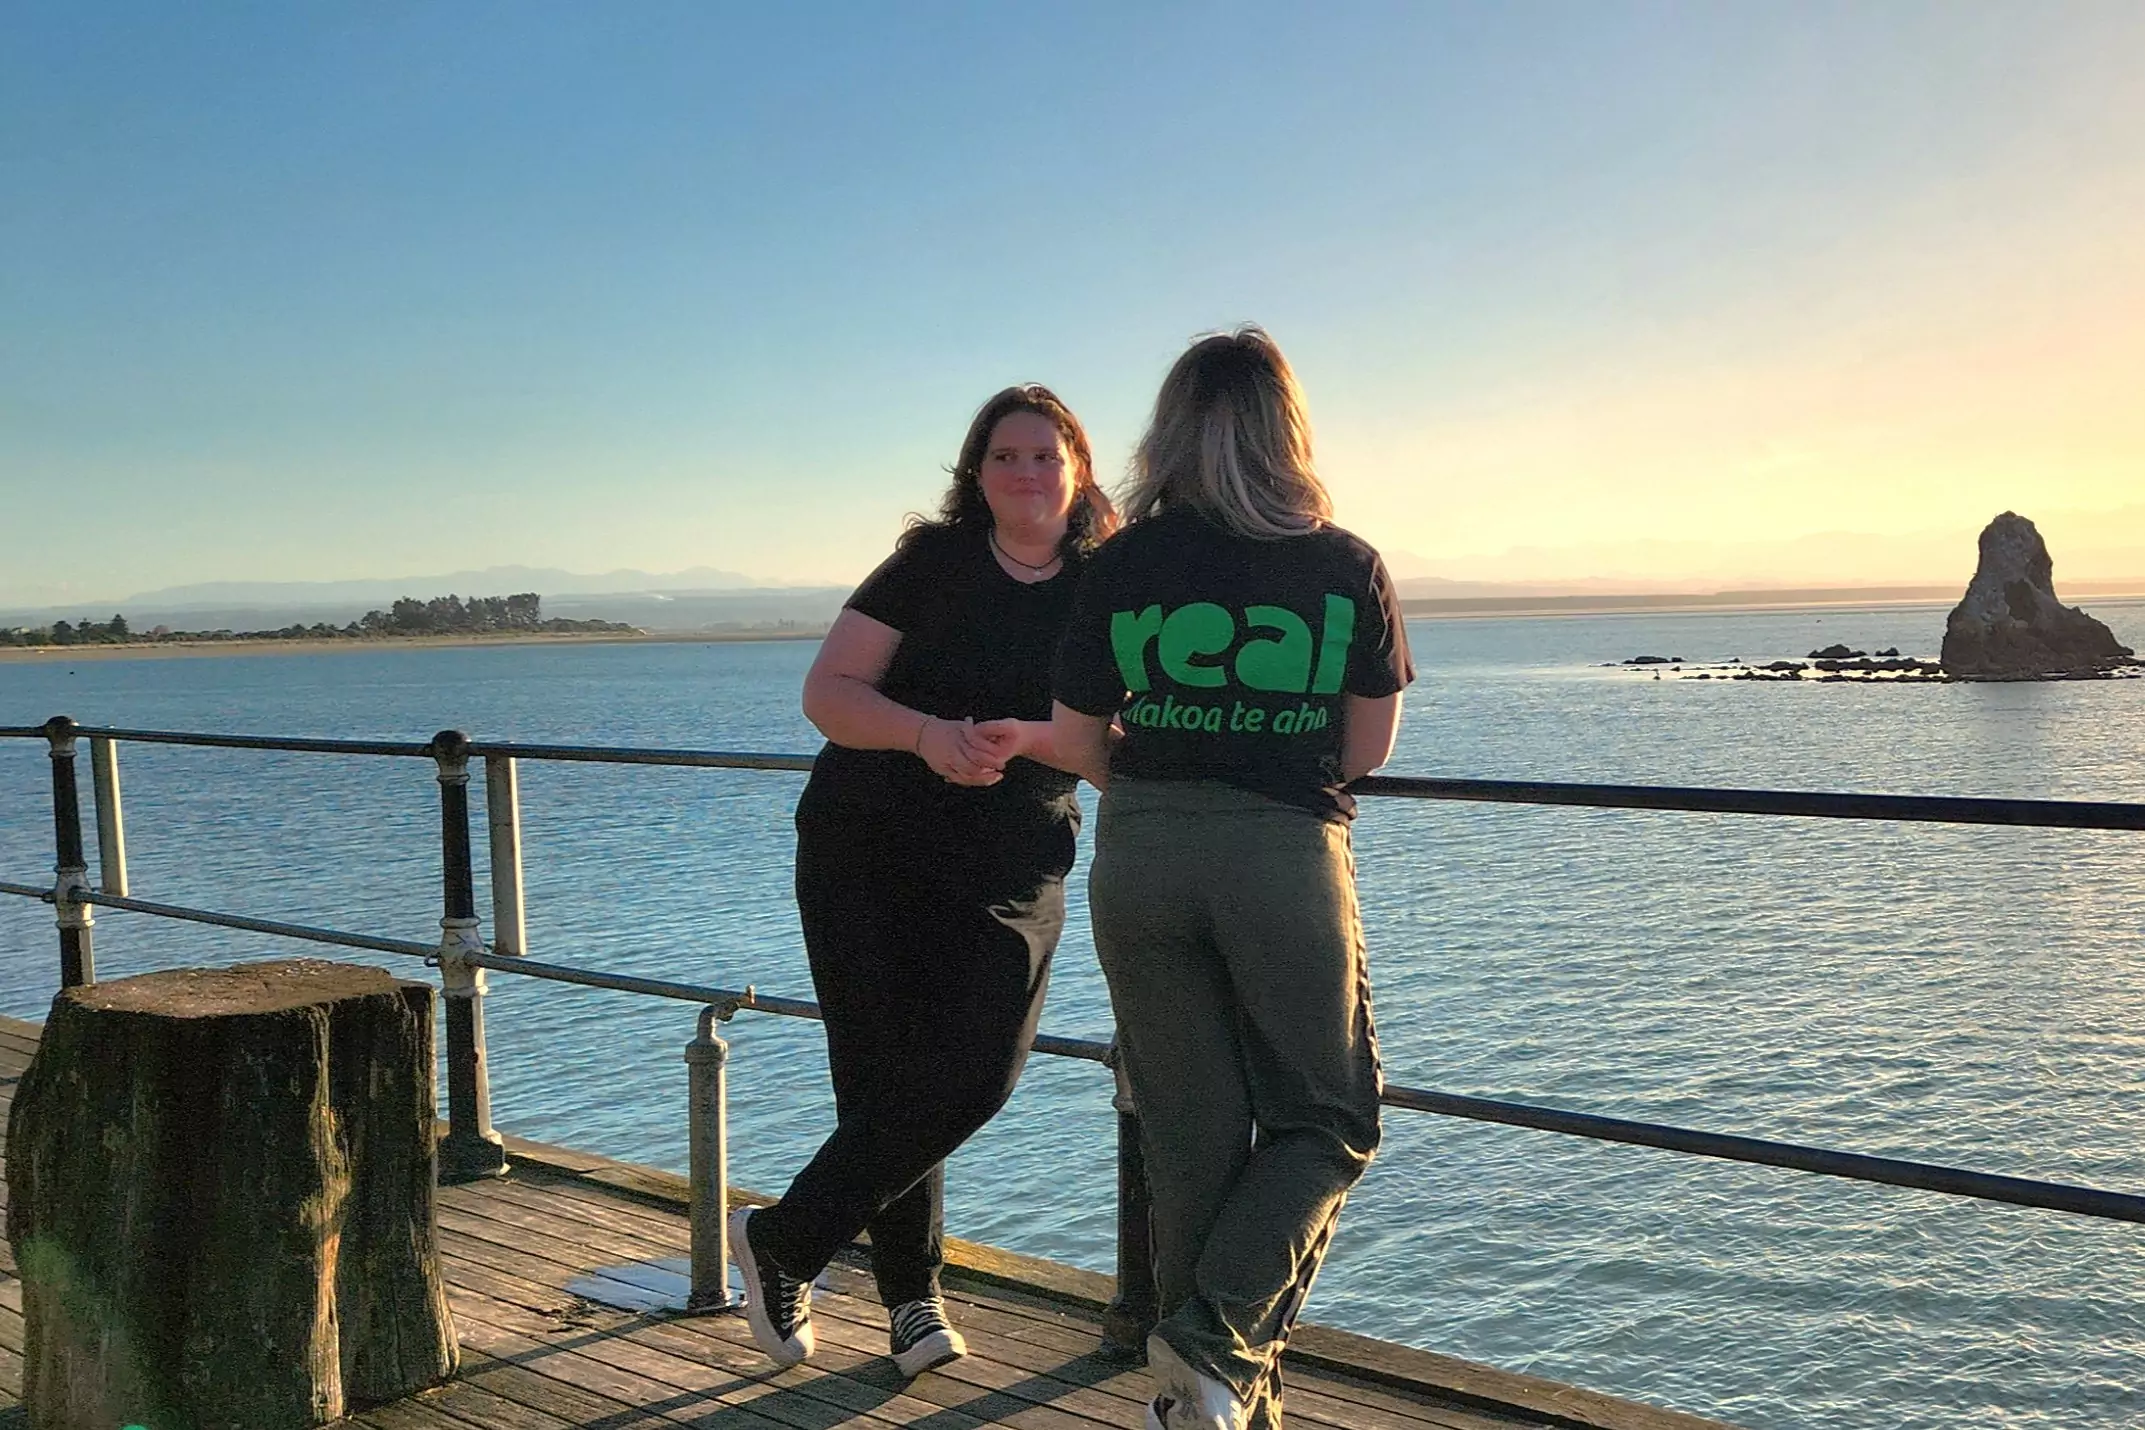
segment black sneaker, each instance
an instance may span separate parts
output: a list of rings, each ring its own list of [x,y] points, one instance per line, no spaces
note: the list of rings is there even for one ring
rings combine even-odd
[[[890,1309],[890,1348],[893,1359],[905,1376],[912,1377],[965,1355],[967,1350],[964,1340],[948,1321],[942,1298],[932,1297],[911,1301]]]
[[[757,1344],[779,1366],[792,1366],[810,1357],[817,1345],[810,1317],[811,1283],[792,1277],[755,1255],[751,1238],[752,1208],[740,1208],[730,1215],[728,1229],[732,1257],[744,1275],[746,1316]]]

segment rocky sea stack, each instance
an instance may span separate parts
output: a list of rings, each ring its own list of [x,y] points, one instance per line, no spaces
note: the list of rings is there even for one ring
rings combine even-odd
[[[2044,541],[2031,521],[2008,511],[1995,518],[1979,536],[1979,564],[1965,595],[1948,620],[1941,651],[1942,670],[1957,678],[1993,680],[2047,679],[2102,675],[2133,662],[2133,650],[2118,643],[2109,627],[2077,608],[2060,604],[2052,584],[2052,560]]]

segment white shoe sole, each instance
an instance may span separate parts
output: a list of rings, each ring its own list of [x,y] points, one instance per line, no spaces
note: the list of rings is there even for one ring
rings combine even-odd
[[[746,1231],[746,1225],[754,1209],[741,1207],[729,1217],[728,1234],[732,1259],[742,1272],[745,1285],[746,1316],[756,1343],[777,1365],[785,1368],[799,1363],[810,1357],[816,1349],[816,1337],[808,1315],[792,1337],[785,1339],[778,1334],[762,1301],[760,1277]]]
[[[933,1368],[946,1364],[967,1354],[965,1342],[958,1332],[950,1329],[931,1333],[903,1351],[893,1354],[892,1358],[905,1377],[911,1378]]]
[[[1156,1414],[1153,1400],[1148,1406],[1149,1425],[1197,1427],[1201,1430],[1240,1430],[1246,1419],[1241,1403],[1222,1381],[1199,1372],[1185,1361],[1156,1333],[1147,1340],[1148,1364],[1156,1385],[1157,1398],[1173,1401],[1167,1419]]]

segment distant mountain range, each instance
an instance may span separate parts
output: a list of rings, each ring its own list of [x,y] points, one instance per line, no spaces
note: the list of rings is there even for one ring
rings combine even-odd
[[[547,597],[641,592],[710,591],[756,588],[764,584],[742,574],[701,566],[669,574],[622,569],[593,575],[554,569],[510,565],[423,577],[313,582],[212,582],[163,588],[128,596],[119,604],[169,610],[216,606],[339,605],[366,601],[378,606],[404,596],[425,599],[449,594],[468,595],[514,594],[533,591]]]
[[[594,575],[544,568],[502,566],[440,575],[390,579],[311,582],[215,582],[164,588],[121,598],[74,602],[64,607],[0,609],[0,626],[43,626],[56,620],[124,614],[137,630],[162,625],[185,630],[265,630],[323,622],[340,626],[404,597],[427,599],[443,595],[492,596],[534,591],[544,598],[544,616],[624,621],[653,630],[676,632],[828,623],[839,609],[849,587],[764,585],[738,573],[703,567],[665,574],[622,569]]]
[[[736,572],[701,566],[667,574],[625,569],[593,574],[523,566],[500,566],[429,576],[348,581],[199,583],[37,609],[0,607],[0,626],[35,626],[122,613],[138,629],[258,630],[325,621],[339,626],[403,597],[485,596],[537,591],[547,616],[624,621],[663,633],[828,623],[839,610],[847,585],[772,586]],[[1561,547],[1517,547],[1491,555],[1428,558],[1390,547],[1384,553],[1401,595],[1411,601],[1504,603],[1519,598],[1545,598],[1563,606],[1575,598],[1924,587],[1962,591],[1975,568],[1977,528],[1884,535],[1846,531],[1713,542],[1667,539],[1626,540]],[[2031,511],[2055,555],[2057,590],[2087,594],[2145,589],[2145,504],[2108,512]]]

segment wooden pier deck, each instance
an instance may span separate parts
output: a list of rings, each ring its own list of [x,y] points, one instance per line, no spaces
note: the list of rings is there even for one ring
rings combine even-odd
[[[1099,1302],[1109,1294],[1106,1278],[963,1244],[949,1246],[948,1302],[972,1350],[967,1358],[904,1383],[887,1357],[884,1315],[857,1265],[837,1264],[814,1308],[822,1346],[812,1363],[776,1373],[757,1351],[742,1320],[732,1314],[675,1318],[615,1309],[567,1289],[598,1269],[685,1255],[688,1244],[680,1178],[510,1138],[515,1170],[503,1179],[441,1189],[438,1222],[464,1369],[451,1385],[337,1422],[370,1430],[491,1430],[809,1430],[1009,1426],[1035,1430],[1139,1427],[1150,1386],[1145,1370],[1098,1353]],[[1541,1425],[1616,1430],[1721,1430],[1718,1423],[1309,1325],[1300,1329],[1287,1364],[1289,1424],[1343,1430],[1494,1430]],[[11,1253],[0,1241],[0,1430],[23,1430],[23,1291]],[[37,1041],[38,1025],[0,1017],[0,1126]]]

